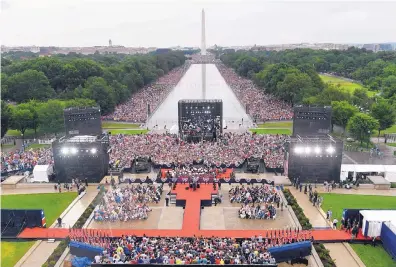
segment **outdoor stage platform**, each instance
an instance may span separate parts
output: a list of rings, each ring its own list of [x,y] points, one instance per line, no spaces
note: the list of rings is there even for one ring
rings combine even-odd
[[[266,237],[277,230],[200,230],[200,224],[201,208],[202,204],[211,201],[212,194],[217,194],[218,191],[213,189],[213,185],[209,184],[208,185],[202,184],[200,188],[195,191],[190,189],[186,190],[186,185],[178,184],[175,190],[172,190],[172,194],[176,194],[176,201],[182,204],[185,200],[185,211],[183,221],[182,229],[178,230],[156,229],[87,229],[88,231],[92,230],[111,237],[120,237],[123,235],[128,235],[162,237],[170,236],[189,237],[189,236],[218,237],[249,238],[260,235]],[[23,239],[65,239],[69,234],[69,229],[65,228],[27,228],[17,237]],[[349,242],[351,239],[351,234],[341,230],[323,229],[312,230],[313,239],[317,242]],[[371,240],[360,235],[353,241],[368,241]]]

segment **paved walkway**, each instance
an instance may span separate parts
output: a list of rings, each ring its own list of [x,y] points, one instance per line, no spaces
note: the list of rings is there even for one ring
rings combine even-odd
[[[361,267],[365,266],[364,264],[353,250],[348,243],[333,243],[331,244],[325,244],[326,249],[328,249],[331,257],[335,260],[337,266],[357,267]],[[308,196],[293,187],[288,187],[297,201],[301,208],[303,209],[304,213],[308,218],[313,226],[314,227],[322,227],[331,226],[328,222],[317,208],[313,206],[311,202],[309,201]]]
[[[15,266],[18,267],[41,267],[56,248],[59,245],[60,241],[50,243],[45,240],[41,241],[37,241],[29,251],[25,255]],[[91,190],[92,185],[85,195],[81,199],[74,203],[74,204],[71,208],[70,206],[66,209],[67,213],[61,216],[64,223],[63,227],[67,228],[75,223],[92,201],[96,196],[98,194],[98,190]],[[54,227],[56,223],[54,223],[50,228]],[[67,210],[70,208],[69,212]]]

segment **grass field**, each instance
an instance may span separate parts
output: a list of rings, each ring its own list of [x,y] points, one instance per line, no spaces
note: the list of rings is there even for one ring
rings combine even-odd
[[[31,144],[25,149],[27,150],[31,149],[35,150],[33,149],[47,148],[51,147],[51,145],[45,144]]]
[[[140,125],[139,124],[125,123],[119,123],[115,122],[103,121],[102,124],[102,128],[107,129],[132,129],[139,128]]]
[[[11,129],[7,131],[6,135],[11,136],[16,136],[21,137],[21,132],[19,130],[15,130]],[[30,129],[27,129],[25,132],[24,137],[27,138],[34,137],[34,130]]]
[[[382,136],[382,138],[385,134],[389,134],[396,133],[396,125],[394,125],[390,127],[382,131],[381,130],[380,136]],[[375,130],[375,132],[374,130],[371,136],[373,137],[377,137],[378,135],[378,131]]]
[[[386,145],[394,147],[396,147],[396,143],[387,143]]]
[[[286,128],[291,129],[293,126],[293,122],[291,121],[280,121],[278,122],[268,122],[261,124],[260,124],[256,127],[261,128]]]
[[[277,128],[273,129],[269,128],[258,128],[256,129],[250,129],[250,131],[259,134],[274,134],[272,135],[278,134],[282,134],[291,135],[292,131],[291,129],[287,129]]]
[[[352,82],[339,78],[331,76],[323,75],[319,75],[323,82],[326,83],[330,83],[336,85],[338,85],[339,84],[342,89],[351,93],[352,94],[353,93],[355,89],[360,88],[365,88],[365,87],[357,83]],[[370,91],[368,91],[368,96],[372,97],[373,96],[377,93],[376,92]]]
[[[133,135],[141,134],[145,134],[149,131],[145,129],[112,129],[108,131],[110,131],[112,135],[118,134]]]
[[[392,196],[381,196],[363,195],[341,194],[331,194],[321,194],[324,199],[322,206],[323,212],[331,209],[333,213],[333,217],[335,217],[341,222],[343,208],[356,208],[379,209],[396,209],[396,197]],[[373,247],[370,245],[353,244],[352,247],[367,267],[375,267],[379,266],[383,267],[392,266],[396,266],[396,262],[394,262],[386,251],[381,247]]]
[[[3,241],[1,243],[1,266],[14,266],[23,256],[30,248],[35,242],[35,241],[12,242],[11,242]]]
[[[392,259],[382,246],[383,245],[378,245],[374,247],[370,245],[356,244],[351,244],[351,246],[355,251],[361,259],[366,266],[367,267],[396,267],[396,261],[392,260]]]
[[[46,217],[47,227],[49,227],[70,204],[76,197],[76,192],[68,193],[38,194],[16,195],[2,195],[1,200],[2,208],[29,209],[43,209]],[[1,241],[1,266],[14,266],[18,261],[29,249],[35,242],[9,242]]]

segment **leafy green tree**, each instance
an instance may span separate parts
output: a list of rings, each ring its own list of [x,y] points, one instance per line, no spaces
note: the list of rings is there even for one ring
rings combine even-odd
[[[85,86],[83,93],[84,98],[92,99],[100,106],[102,114],[107,114],[113,111],[115,107],[115,96],[114,91],[111,87],[107,85],[106,81],[100,77],[92,77],[88,79],[88,80]]]
[[[304,90],[308,90],[308,89],[313,87],[312,82],[310,78],[307,74],[299,72],[300,73],[290,73],[286,74],[284,80],[276,85],[278,89],[277,95],[282,99],[292,104],[302,100],[304,92]]]
[[[8,87],[7,83],[8,81],[8,77],[5,73],[1,73],[1,99],[7,99],[8,97]]]
[[[50,98],[54,96],[55,92],[50,86],[47,78],[44,73],[33,70],[27,70],[20,73],[15,74],[9,77],[7,82],[8,90],[8,95],[10,99],[19,102],[24,102],[32,99],[41,100],[45,100]]]
[[[367,114],[362,113],[358,113],[351,117],[347,125],[347,128],[349,132],[355,139],[360,141],[362,146],[364,141],[369,143],[371,133],[376,129],[378,129],[379,125],[379,124],[378,120],[374,118]]]
[[[35,100],[30,100],[30,101],[26,103],[22,103],[18,105],[18,108],[22,109],[26,109],[30,111],[32,115],[29,127],[30,129],[34,129],[35,133],[35,137],[37,137],[37,129],[39,128],[40,124],[38,113],[37,111],[42,104],[42,103],[39,102]]]
[[[12,128],[20,131],[22,135],[23,139],[24,139],[25,134],[26,130],[30,128],[31,126],[31,122],[33,119],[33,115],[30,110],[23,107],[16,106],[16,107],[12,109],[11,114],[12,114],[11,125]]]
[[[358,112],[358,108],[355,107],[350,104],[346,101],[334,101],[331,103],[332,109],[332,125],[336,124],[344,128],[344,131],[350,118]]]
[[[11,110],[9,106],[6,102],[2,100],[1,103],[1,138],[3,138],[7,131],[8,131],[12,117],[12,115]]]
[[[385,100],[381,100],[377,103],[373,104],[371,109],[371,113],[374,118],[377,119],[379,123],[378,128],[378,136],[380,136],[380,132],[390,127],[395,124],[396,120],[396,114],[395,109],[389,102]]]
[[[42,104],[37,111],[40,123],[40,131],[48,133],[58,133],[64,130],[64,122],[63,111],[65,107],[64,103],[59,100],[50,100],[47,102]]]

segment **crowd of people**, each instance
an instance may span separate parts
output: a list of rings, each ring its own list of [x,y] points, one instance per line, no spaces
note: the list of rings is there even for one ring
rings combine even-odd
[[[289,120],[293,118],[293,113],[291,105],[272,96],[267,94],[255,85],[252,80],[240,76],[235,73],[233,69],[227,67],[221,63],[217,64],[217,66],[222,76],[227,83],[242,103],[247,109],[248,113],[259,121],[278,120]]]
[[[124,221],[124,222],[133,220],[146,219],[148,218],[148,214],[151,210],[148,204],[151,203],[158,203],[160,200],[162,192],[162,185],[156,185],[148,184],[146,185],[129,185],[125,187],[114,187],[107,191],[103,198],[103,202],[95,208],[94,215],[94,220],[99,221]]]
[[[246,205],[242,205],[242,206],[239,211],[239,217],[243,219],[275,219],[276,217],[276,209],[274,205],[272,204],[267,204],[263,205],[257,204],[259,205],[255,206],[252,204],[248,204]]]
[[[136,123],[146,123],[148,112],[148,105],[150,105],[150,111],[152,112],[161,104],[162,100],[166,98],[167,94],[174,88],[187,70],[191,64],[187,63],[182,66],[171,71],[168,74],[161,77],[155,82],[146,86],[133,95],[128,101],[117,106],[115,110],[112,114],[101,117],[105,120],[109,120],[124,121]]]
[[[30,150],[19,150],[11,152],[1,152],[1,172],[23,171],[32,170],[36,164],[53,165],[53,158],[51,149],[45,148],[40,149]]]
[[[265,237],[261,236],[254,236],[249,239],[237,240],[233,238],[220,238],[190,237],[186,238],[178,237],[149,237],[123,236],[120,238],[112,238],[101,232],[86,232],[93,230],[77,229],[70,229],[69,235],[72,241],[83,242],[95,246],[100,247],[104,250],[100,255],[96,255],[94,259],[95,263],[118,264],[212,264],[220,265],[227,264],[264,264],[268,263],[275,264],[275,260],[268,251],[269,248],[304,241],[311,241],[313,240],[311,231],[297,230],[288,229],[282,230],[268,231]]]
[[[95,257],[95,263],[108,263],[153,264],[214,264],[218,265],[229,264],[256,264],[275,263],[275,259],[273,259],[267,249],[271,247],[280,245],[275,239],[261,238],[253,238],[249,240],[238,241],[231,238],[197,238],[199,237],[183,238],[178,237],[172,238],[152,238],[146,237],[140,238],[132,236],[125,236],[118,239],[110,239],[104,246],[104,250],[102,254]]]
[[[202,179],[206,178],[213,179],[217,176],[216,175],[220,170],[202,165],[198,166],[191,165],[189,166],[179,166],[167,172],[167,178],[195,178]]]
[[[225,133],[214,142],[209,142],[203,141],[196,143],[188,143],[181,140],[176,136],[170,135],[149,134],[147,135],[121,135],[111,136],[110,140],[112,151],[110,157],[112,163],[118,162],[118,167],[130,167],[133,159],[141,156],[150,158],[153,163],[164,167],[179,166],[187,166],[193,164],[203,164],[209,167],[217,166],[238,167],[242,165],[248,157],[254,157],[263,158],[267,168],[282,168],[284,161],[284,150],[283,145],[287,137],[284,135],[258,135],[247,133],[242,134],[236,133]]]

